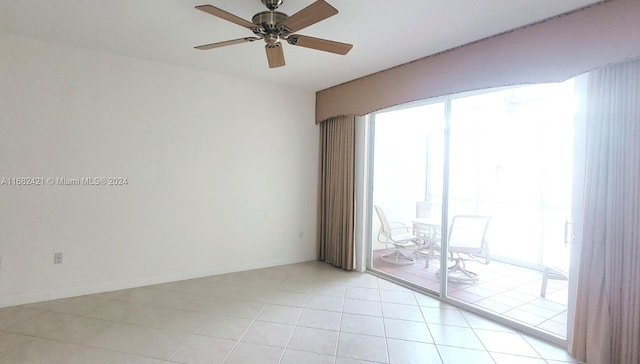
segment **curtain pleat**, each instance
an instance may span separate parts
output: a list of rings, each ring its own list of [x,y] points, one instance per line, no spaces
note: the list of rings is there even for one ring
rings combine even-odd
[[[355,115],[332,118],[320,123],[320,161],[319,184],[318,219],[318,231],[319,259],[346,270],[353,270],[354,260],[354,206],[355,150]]]
[[[592,364],[640,364],[640,146],[640,59],[589,73],[587,104],[586,129],[587,134],[582,248],[580,258],[573,341],[571,345],[571,352],[577,359]]]

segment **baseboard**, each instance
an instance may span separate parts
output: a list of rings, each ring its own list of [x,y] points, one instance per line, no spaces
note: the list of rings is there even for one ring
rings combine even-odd
[[[313,260],[313,258],[305,257],[290,257],[265,261],[242,264],[222,269],[214,269],[202,272],[185,275],[176,275],[156,276],[146,277],[138,279],[116,282],[112,282],[84,287],[76,287],[62,290],[58,289],[54,292],[41,292],[34,294],[0,298],[0,308],[1,308],[58,299],[67,298],[86,295],[139,287],[184,280],[237,272],[305,262]]]

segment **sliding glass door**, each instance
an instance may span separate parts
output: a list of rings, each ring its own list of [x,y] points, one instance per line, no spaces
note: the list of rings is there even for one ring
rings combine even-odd
[[[451,99],[451,142],[449,156],[450,165],[448,199],[449,220],[461,215],[479,215],[492,217],[485,237],[490,257],[486,265],[476,261],[467,262],[468,269],[478,274],[478,282],[449,282],[447,295],[455,299],[560,337],[566,337],[568,252],[565,244],[565,230],[570,219],[572,174],[572,131],[574,118],[573,85],[572,81],[561,84],[537,85],[514,88]]]
[[[436,293],[440,291],[440,280],[436,275],[437,265],[426,268],[429,241],[439,236],[442,215],[445,107],[445,102],[433,102],[376,114],[372,121],[375,125],[373,169],[373,203],[375,207],[372,216],[372,254],[371,267],[399,277],[408,282]],[[386,228],[391,235],[385,233]],[[431,274],[425,274],[426,269]]]
[[[443,299],[472,307],[560,338],[566,338],[569,254],[566,243],[570,217],[573,155],[574,85],[572,80],[563,83],[525,86],[448,97],[425,104],[409,105],[375,114],[371,119],[373,148],[372,202],[377,208],[372,212],[370,269],[386,274],[438,295]],[[384,232],[386,222],[391,232]],[[400,238],[392,233],[406,233]]]

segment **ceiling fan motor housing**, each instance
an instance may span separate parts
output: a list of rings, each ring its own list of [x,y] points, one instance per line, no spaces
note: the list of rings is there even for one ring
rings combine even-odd
[[[284,13],[275,11],[265,11],[256,14],[253,16],[252,21],[258,28],[253,30],[256,35],[263,36],[265,40],[268,44],[274,44],[279,41],[280,36],[287,35],[288,31],[282,24],[288,19],[288,15]]]

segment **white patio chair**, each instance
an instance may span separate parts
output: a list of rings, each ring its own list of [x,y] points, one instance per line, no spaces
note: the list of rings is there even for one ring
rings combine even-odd
[[[413,233],[420,239],[422,244],[415,252],[417,256],[426,258],[425,267],[429,268],[429,263],[430,259],[439,259],[439,255],[434,253],[439,250],[437,243],[440,241],[441,224],[440,223],[442,205],[439,203],[418,201],[416,204],[416,218],[413,222]]]
[[[568,281],[568,273],[559,268],[555,267],[545,267],[543,273],[543,277],[540,296],[544,298],[546,297],[547,283],[549,279]]]
[[[450,259],[455,264],[448,268],[448,280],[455,282],[466,283],[476,283],[479,279],[477,274],[466,269],[465,261],[470,260],[481,262],[483,264],[489,264],[490,259],[489,252],[489,245],[486,239],[486,235],[491,217],[487,216],[467,215],[458,215],[453,217],[449,231],[448,248]],[[440,275],[440,269],[436,274]]]
[[[412,229],[401,223],[397,222],[389,223],[382,208],[376,205],[374,207],[380,222],[380,227],[377,238],[379,242],[383,243],[388,249],[391,244],[395,250],[392,253],[382,256],[381,259],[392,264],[405,265],[410,265],[415,263],[415,258],[404,252],[408,247],[420,245],[420,241],[411,231]]]

